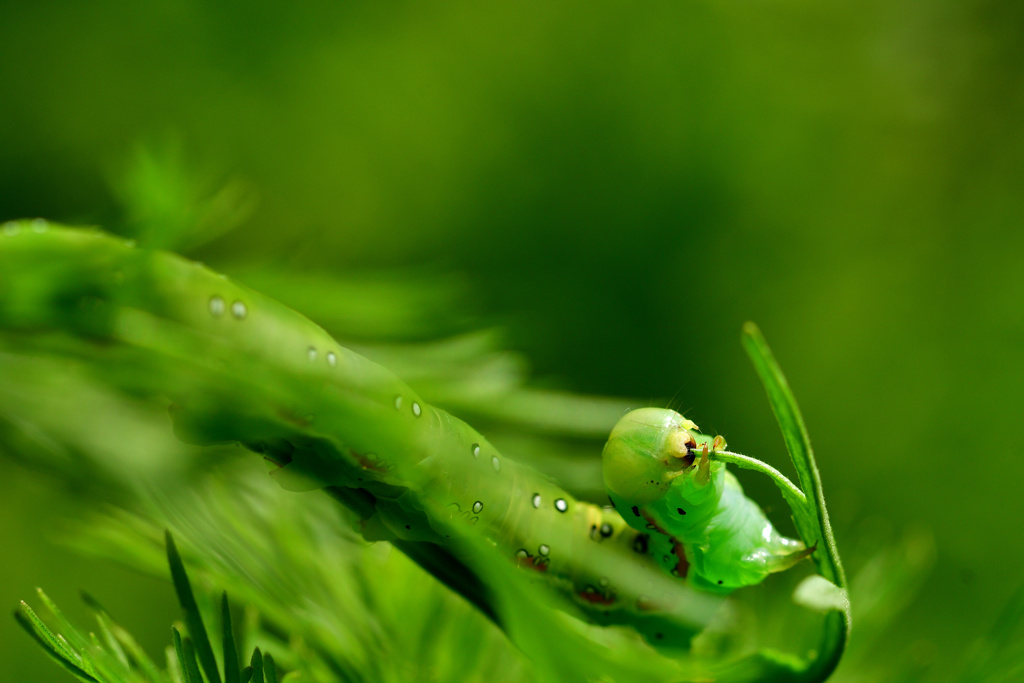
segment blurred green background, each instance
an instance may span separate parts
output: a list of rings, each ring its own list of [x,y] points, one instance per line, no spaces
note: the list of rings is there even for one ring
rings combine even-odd
[[[934,570],[887,646],[892,655],[944,667],[991,620],[1021,580],[1024,383],[1024,4],[1007,2],[672,2],[642,6],[544,1],[485,7],[477,3],[250,2],[6,2],[0,5],[0,219],[31,216],[118,228],[140,219],[124,206],[123,169],[156,155],[212,186],[228,177],[253,205],[240,224],[193,255],[231,273],[269,263],[294,272],[415,272],[458,283],[460,310],[450,312],[452,331],[498,325],[509,348],[524,352],[540,385],[672,404],[743,452],[777,463],[786,462],[779,431],[737,338],[743,320],[759,323],[788,375],[815,443],[839,545],[890,543],[912,528],[931,530],[938,548]],[[5,485],[0,500],[0,604],[12,608],[41,584],[75,616],[75,586],[93,591],[155,652],[176,612],[169,586],[63,549],[47,530],[75,509],[67,494],[10,461],[0,460]],[[66,677],[8,619],[0,621],[0,659],[16,662],[21,680],[58,681]],[[754,479],[747,485],[756,497],[771,497],[771,485]]]

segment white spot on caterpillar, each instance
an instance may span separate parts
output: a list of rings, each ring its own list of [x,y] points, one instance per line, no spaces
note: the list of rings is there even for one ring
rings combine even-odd
[[[48,228],[48,222],[41,218],[35,218],[31,223],[31,227],[34,232],[39,233],[44,233]]]
[[[568,508],[568,504],[566,500],[561,498],[555,500],[554,505],[555,509],[562,513],[566,512]]]
[[[337,356],[333,351],[329,351],[326,355],[326,358],[329,366],[334,367],[337,363]]]
[[[12,236],[18,234],[20,231],[20,224],[14,221],[10,221],[3,224],[3,231],[5,235]]]
[[[317,357],[317,350],[314,346],[309,346],[307,352],[307,357],[310,362],[316,361]]]
[[[400,410],[403,402],[403,399],[401,395],[396,395],[394,399],[394,406],[396,410]]]
[[[415,417],[420,417],[422,413],[422,409],[419,403],[414,401],[412,404],[412,412]]]
[[[475,443],[471,445],[471,452],[474,458],[479,458],[480,452],[480,448],[479,444]]]
[[[477,501],[473,504],[472,509],[473,513],[480,513],[483,507],[483,503],[481,501]]]
[[[247,316],[247,308],[244,302],[237,300],[232,303],[231,310],[232,315],[237,319],[242,320]]]
[[[541,544],[538,549],[538,553],[543,556],[548,556],[550,551],[550,547],[545,544]]]
[[[497,457],[496,456],[492,456],[492,463],[493,467],[496,472],[500,470],[500,463]]]
[[[226,307],[225,301],[222,297],[214,295],[209,299],[209,312],[215,317],[220,317],[225,313]]]
[[[534,493],[532,499],[532,503],[534,508],[540,508],[542,501],[542,496],[538,493]]]

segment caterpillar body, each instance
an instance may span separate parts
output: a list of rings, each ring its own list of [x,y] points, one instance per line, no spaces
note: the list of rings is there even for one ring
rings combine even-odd
[[[663,570],[656,554],[664,545],[663,534],[609,509],[579,501],[535,471],[505,457],[469,425],[426,402],[392,373],[338,344],[327,332],[293,311],[198,264],[168,253],[143,249],[98,231],[64,228],[37,220],[6,223],[0,231],[0,333],[8,349],[47,352],[84,359],[112,385],[133,394],[168,401],[177,435],[195,443],[238,442],[282,466],[272,474],[287,489],[329,488],[357,514],[366,540],[390,539],[413,555],[442,550],[442,558],[473,571],[481,553],[499,553],[531,579],[552,587],[576,613],[595,623],[630,625],[658,646],[682,648],[713,617],[721,598],[692,590]],[[620,512],[647,494],[615,488],[611,494]],[[690,551],[689,561],[716,569],[717,555],[697,549]],[[653,500],[642,503],[656,525],[665,521]],[[616,448],[622,430],[613,434],[605,455]],[[685,538],[671,530],[667,538]]]
[[[670,409],[648,408],[631,411],[616,424],[603,451],[603,472],[610,499],[632,528],[650,532],[650,553],[672,574],[687,579],[695,588],[725,594],[741,587],[760,583],[768,574],[788,569],[810,554],[801,541],[780,536],[755,502],[745,496],[739,483],[722,462],[712,460],[709,454],[726,446],[723,438],[698,434],[696,425]]]

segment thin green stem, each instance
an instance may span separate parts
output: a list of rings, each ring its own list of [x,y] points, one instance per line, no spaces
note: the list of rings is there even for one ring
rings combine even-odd
[[[807,506],[807,499],[804,493],[783,474],[763,461],[742,454],[726,451],[717,451],[711,454],[712,459],[736,465],[740,468],[759,472],[768,476],[776,484],[790,508]]]

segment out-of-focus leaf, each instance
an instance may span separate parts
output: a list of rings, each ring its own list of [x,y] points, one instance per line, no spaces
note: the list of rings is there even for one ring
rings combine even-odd
[[[238,226],[247,218],[255,207],[256,199],[252,188],[238,179],[223,180],[215,174],[199,172],[188,165],[179,139],[168,138],[158,144],[138,144],[124,169],[110,174],[112,187],[124,209],[125,233],[147,247],[187,251],[208,242]]]
[[[959,680],[969,683],[1000,683],[1020,680],[1024,672],[1024,585],[1020,585],[1015,591],[999,614],[989,631],[981,636],[967,651]]]
[[[845,611],[850,609],[850,600],[845,590],[837,586],[819,575],[811,575],[799,584],[793,596],[794,602],[800,605],[816,611],[825,612],[832,610]]]

